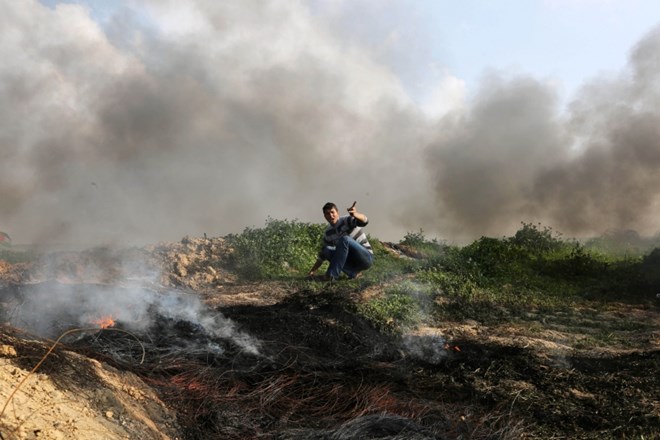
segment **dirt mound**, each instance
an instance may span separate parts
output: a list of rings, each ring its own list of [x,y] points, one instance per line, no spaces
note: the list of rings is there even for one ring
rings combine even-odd
[[[222,237],[210,238],[191,238],[185,237],[180,242],[159,244],[152,249],[152,253],[159,262],[159,266],[162,272],[162,283],[167,286],[189,289],[198,292],[213,290],[219,286],[236,283],[236,276],[226,268],[229,257],[233,251]]]
[[[139,439],[172,439],[181,437],[180,429],[176,425],[176,415],[163,403],[154,390],[135,374],[115,369],[107,364],[73,352],[60,349],[48,354],[51,346],[39,341],[27,339],[25,334],[15,334],[11,328],[0,328],[0,401],[3,406],[0,421],[0,433],[3,439]]]

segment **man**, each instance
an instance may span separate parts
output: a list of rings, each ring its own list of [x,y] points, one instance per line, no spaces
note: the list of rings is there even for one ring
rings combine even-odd
[[[323,245],[316,262],[309,272],[308,276],[312,277],[326,259],[330,262],[329,267],[323,279],[330,281],[337,280],[343,271],[351,279],[357,277],[360,272],[372,266],[373,262],[373,251],[365,233],[361,229],[369,223],[366,216],[356,211],[356,201],[348,210],[349,215],[340,216],[335,203],[328,202],[322,208],[325,219],[329,224],[324,232]]]

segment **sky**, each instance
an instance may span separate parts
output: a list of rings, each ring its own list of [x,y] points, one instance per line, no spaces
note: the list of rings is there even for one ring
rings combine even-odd
[[[84,244],[135,243],[176,240],[186,235],[223,235],[262,225],[269,217],[322,223],[321,206],[328,200],[347,207],[353,202],[370,218],[368,233],[392,242],[421,229],[429,236],[453,242],[511,234],[524,222],[539,222],[568,236],[585,237],[628,228],[649,236],[659,233],[660,194],[660,3],[643,0],[414,1],[392,0],[246,0],[241,2],[152,0],[97,1],[0,0],[0,85],[0,228],[18,243],[74,242]]]

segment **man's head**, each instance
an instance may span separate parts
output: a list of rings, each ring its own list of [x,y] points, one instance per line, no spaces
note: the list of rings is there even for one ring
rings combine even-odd
[[[325,218],[331,225],[335,225],[339,219],[339,213],[335,204],[331,202],[327,202],[323,207],[323,213]]]

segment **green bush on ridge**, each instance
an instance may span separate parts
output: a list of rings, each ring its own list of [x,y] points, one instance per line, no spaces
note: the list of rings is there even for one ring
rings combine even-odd
[[[522,222],[522,226],[513,236],[500,238],[483,237],[463,247],[446,245],[426,238],[423,232],[408,232],[399,244],[423,256],[421,260],[401,259],[389,252],[377,238],[369,237],[376,256],[376,264],[364,274],[363,283],[382,282],[401,274],[414,272],[420,280],[436,285],[438,292],[470,299],[479,290],[507,287],[506,291],[518,294],[533,292],[568,295],[580,291],[591,290],[621,294],[646,286],[660,278],[660,269],[654,264],[660,252],[652,252],[645,257],[633,257],[608,254],[585,246],[574,240],[566,240],[546,226]],[[305,223],[294,220],[279,220],[268,218],[263,228],[246,228],[242,233],[228,236],[228,242],[234,250],[229,262],[240,277],[250,280],[303,277],[316,258],[325,225]]]
[[[233,249],[229,263],[239,276],[248,280],[298,278],[305,276],[317,258],[325,228],[324,224],[305,223],[295,220],[280,220],[268,218],[263,228],[245,228],[242,233],[226,236],[227,242]],[[367,283],[382,281],[393,275],[412,271],[417,264],[393,256],[378,239],[368,236],[375,255],[376,264],[366,272],[364,278]],[[433,244],[427,247],[440,245]]]
[[[294,220],[279,220],[268,218],[264,228],[245,228],[241,234],[227,236],[227,240],[233,251],[229,262],[241,277],[251,280],[289,277],[293,275],[300,276],[310,269],[317,256],[324,226],[319,224],[304,223]]]
[[[660,279],[660,265],[651,263],[653,252],[643,258],[608,254],[588,248],[576,241],[562,239],[549,228],[541,228],[536,225],[523,223],[522,227],[514,236],[499,239],[484,237],[451,253],[451,264],[441,262],[421,276],[437,284],[443,293],[464,298],[483,298],[486,292],[491,292],[490,297],[514,304],[518,295],[521,301],[539,302],[552,301],[557,304],[570,298],[589,297],[632,299],[645,295],[652,287],[654,276],[651,268],[655,267],[656,279]]]
[[[413,251],[415,255],[428,259],[433,259],[441,256],[444,252],[447,246],[436,239],[427,239],[422,228],[417,232],[407,232],[402,240],[398,243],[400,247],[406,248]]]
[[[635,230],[624,230],[620,231],[610,231],[598,237],[591,238],[585,242],[585,246],[588,250],[600,253],[615,258],[638,257],[642,257],[650,252],[655,248],[660,247],[660,236],[649,238],[642,238]]]

